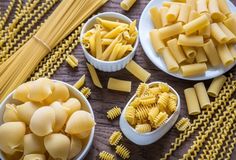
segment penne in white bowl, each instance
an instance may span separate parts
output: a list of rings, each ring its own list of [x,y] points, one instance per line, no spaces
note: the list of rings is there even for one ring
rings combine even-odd
[[[79,99],[81,103],[81,109],[91,113],[92,117],[94,117],[93,109],[92,108],[86,97],[78,90],[76,88],[69,84],[61,81],[55,80],[52,81],[59,83],[62,83],[68,87],[71,97],[74,97]],[[80,160],[85,158],[91,147],[93,142],[95,130],[95,127],[92,128],[92,129],[89,137],[85,139],[83,143],[87,145],[84,145],[81,151],[77,156],[72,159],[75,160]],[[19,101],[13,99],[13,97],[14,91],[13,91],[1,102],[0,107],[0,125],[4,124],[3,123],[3,115],[5,108],[6,104],[9,103],[19,104]],[[3,160],[7,160],[3,153],[2,153],[0,149],[0,159]]]
[[[180,113],[180,106],[181,108],[180,98],[178,94],[172,87],[168,85],[172,93],[174,93],[177,97],[178,98],[177,107],[176,111],[159,127],[156,129],[150,132],[146,133],[139,133],[129,124],[125,118],[125,114],[126,110],[129,105],[133,100],[136,96],[136,94],[130,99],[123,110],[121,115],[120,118],[120,122],[119,120],[121,130],[123,133],[129,140],[138,145],[148,145],[153,143],[160,139],[163,136],[170,130],[177,120]],[[153,86],[153,85],[162,83],[164,82],[160,82],[156,81],[156,82],[149,83],[149,86]]]
[[[124,68],[129,62],[134,57],[136,49],[137,49],[139,41],[139,40],[138,36],[134,44],[133,49],[129,54],[121,59],[113,61],[106,61],[100,60],[92,56],[87,50],[81,42],[81,44],[84,54],[89,63],[93,65],[96,69],[106,72],[113,72],[118,71]],[[133,21],[126,16],[119,13],[111,12],[105,12],[96,15],[91,18],[83,25],[80,39],[82,43],[83,39],[83,36],[86,32],[87,30],[91,29],[94,24],[97,23],[96,20],[97,17],[102,18],[109,20],[119,20],[122,22],[130,23]]]

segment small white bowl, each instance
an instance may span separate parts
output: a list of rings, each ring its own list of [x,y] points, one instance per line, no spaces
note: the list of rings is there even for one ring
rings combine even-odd
[[[81,42],[81,44],[84,54],[89,63],[93,65],[96,69],[106,72],[113,72],[118,71],[124,68],[129,61],[134,57],[135,53],[136,50],[138,46],[139,40],[138,35],[132,51],[126,56],[119,60],[113,61],[105,61],[97,59],[90,54],[87,50]],[[96,18],[98,17],[106,19],[110,19],[114,20],[117,19],[122,21],[123,22],[129,23],[133,22],[127,17],[119,13],[111,12],[105,12],[96,15],[89,19],[83,26],[81,33],[80,41],[82,42],[83,37],[84,33],[86,33],[87,30],[91,29],[96,22]]]
[[[70,92],[71,97],[74,97],[79,99],[81,103],[82,109],[91,113],[91,114],[94,119],[94,115],[93,110],[90,104],[87,99],[81,92],[71,85],[67,83],[60,81],[56,80],[52,80],[55,82],[62,83],[67,86]],[[87,145],[82,147],[84,148],[82,150],[73,160],[79,160],[84,159],[91,147],[93,142],[95,130],[95,127],[93,127],[90,135],[87,141]],[[13,91],[4,99],[0,105],[0,125],[4,124],[3,123],[3,115],[5,108],[6,104],[9,103],[20,104],[20,102],[16,100],[15,101],[12,97],[14,93],[14,91]],[[0,150],[0,159],[2,160],[6,160],[3,153]]]
[[[158,140],[170,130],[177,120],[180,113],[180,98],[178,94],[172,87],[168,85],[173,93],[176,94],[176,95],[178,99],[177,108],[175,112],[169,117],[167,121],[158,128],[157,129],[152,131],[153,132],[145,133],[140,133],[136,132],[134,128],[126,121],[125,116],[126,109],[136,96],[135,94],[129,101],[123,110],[121,115],[120,118],[120,127],[123,133],[129,140],[138,145],[148,145],[153,143],[157,141]],[[156,84],[162,83],[164,82],[153,82],[148,84],[150,85],[148,86],[152,86]]]

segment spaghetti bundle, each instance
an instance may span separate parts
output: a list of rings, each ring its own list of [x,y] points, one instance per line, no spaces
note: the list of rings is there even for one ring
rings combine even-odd
[[[63,0],[60,4],[52,14],[45,22],[34,36],[24,45],[18,50],[6,61],[0,65],[0,82],[1,80],[0,89],[0,101],[8,94],[13,90],[20,84],[24,82],[31,74],[43,58],[60,42],[67,36],[87,18],[95,11],[105,3],[108,1],[106,0]]]

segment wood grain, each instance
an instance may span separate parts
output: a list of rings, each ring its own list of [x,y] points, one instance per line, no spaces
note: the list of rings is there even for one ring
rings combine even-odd
[[[114,148],[108,145],[108,139],[112,132],[119,129],[119,124],[118,120],[112,121],[107,120],[106,115],[106,111],[116,105],[123,108],[129,99],[134,93],[140,81],[125,70],[113,73],[106,73],[98,71],[98,73],[104,89],[100,89],[94,86],[92,82],[86,66],[86,61],[80,46],[78,46],[73,53],[79,60],[79,67],[75,69],[71,69],[65,62],[52,78],[55,79],[64,81],[70,84],[74,84],[83,74],[86,74],[86,86],[90,87],[92,91],[92,94],[89,100],[93,108],[97,125],[93,145],[85,159],[90,160],[98,159],[97,154],[104,150],[114,154]],[[175,88],[180,95],[181,99],[181,110],[180,117],[188,117],[186,106],[184,98],[183,89],[192,86],[197,82],[181,80],[168,75],[160,70],[152,64],[145,54],[140,44],[139,46],[134,60],[151,73],[153,74],[148,82],[157,81],[161,81],[166,82]],[[139,146],[134,144],[125,138],[121,141],[131,150],[131,159],[136,160],[158,160],[169,149],[170,145],[179,134],[179,132],[173,127],[166,135],[154,144],[146,146]],[[131,10],[128,12],[122,11],[119,6],[120,0],[111,0],[97,12],[111,11],[118,12],[126,15],[132,19],[136,19],[138,20],[144,8],[148,4],[149,0],[138,0]],[[132,92],[128,94],[124,93],[114,92],[106,89],[107,82],[109,77],[114,77],[132,81]],[[194,135],[189,138],[187,142],[175,152],[170,159],[174,160],[179,158],[187,151],[188,147],[192,144],[192,140],[194,140]],[[6,8],[9,0],[0,0],[0,6],[2,13]],[[236,68],[234,67],[231,71],[236,78]],[[231,159],[236,159],[236,152],[235,150]],[[209,85],[210,81],[205,81],[205,84]],[[232,0],[234,4],[236,4],[236,0]],[[194,116],[189,118],[194,119]]]

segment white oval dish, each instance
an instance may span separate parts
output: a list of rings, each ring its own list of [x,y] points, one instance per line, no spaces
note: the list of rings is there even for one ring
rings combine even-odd
[[[67,86],[70,92],[70,95],[73,95],[71,96],[79,99],[81,103],[82,109],[87,111],[91,113],[91,114],[94,119],[94,115],[93,110],[90,104],[87,99],[81,92],[71,85],[67,83],[61,81],[55,80],[52,81],[59,83],[62,83]],[[95,129],[95,127],[94,126],[91,132],[89,139],[88,137],[87,145],[83,147],[82,151],[72,160],[80,160],[84,158],[87,154],[92,145],[94,137]],[[9,103],[19,104],[20,102],[16,100],[15,101],[12,97],[14,93],[14,91],[13,91],[1,102],[0,107],[0,125],[4,124],[2,119],[6,104]],[[6,160],[4,156],[0,150],[0,159],[2,160]]]
[[[175,123],[180,113],[180,98],[178,94],[172,87],[168,85],[173,93],[176,94],[176,95],[178,99],[177,108],[175,112],[169,117],[167,121],[154,131],[147,133],[140,133],[136,132],[134,128],[126,121],[125,116],[126,109],[131,102],[132,102],[136,95],[133,96],[129,101],[123,110],[121,115],[120,118],[120,122],[119,120],[121,130],[123,133],[129,140],[138,145],[148,145],[153,143],[160,139],[160,138],[168,132]],[[151,82],[153,83],[149,83],[149,86],[156,85],[154,84],[164,83],[162,82]]]
[[[151,43],[149,35],[150,30],[154,28],[151,20],[149,12],[150,8],[157,6],[157,7],[161,7],[163,2],[169,0],[152,0],[154,1],[150,1],[143,11],[141,17],[140,16],[139,29],[139,35],[140,41],[145,53],[152,62],[155,65],[160,69],[168,74],[177,78],[188,80],[193,80],[197,81],[210,79],[221,75],[225,73],[235,66],[236,62],[233,64],[227,67],[225,67],[222,65],[218,67],[214,68],[212,67],[208,69],[204,75],[197,76],[191,77],[185,77],[183,76],[179,73],[172,73],[168,71],[165,64],[163,60],[154,50]],[[230,8],[232,12],[236,12],[236,7],[231,3],[233,2],[228,1],[229,5]]]
[[[84,54],[89,63],[93,65],[96,69],[106,72],[113,72],[118,71],[124,68],[129,61],[134,57],[136,49],[137,49],[139,41],[139,39],[137,38],[132,51],[126,56],[119,60],[113,61],[105,61],[97,59],[88,53],[88,52],[81,42],[81,44]],[[91,18],[84,24],[81,33],[80,40],[82,43],[83,36],[86,31],[92,28],[92,27],[96,22],[96,18],[98,17],[108,19],[118,19],[122,21],[127,23],[131,23],[133,21],[127,17],[119,13],[111,12],[106,12],[95,15]]]

